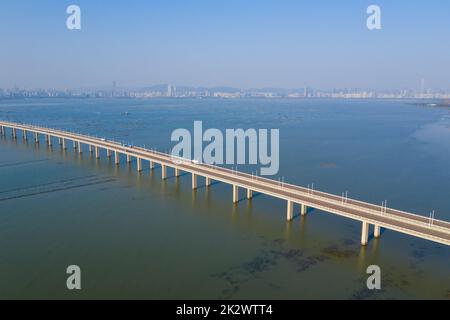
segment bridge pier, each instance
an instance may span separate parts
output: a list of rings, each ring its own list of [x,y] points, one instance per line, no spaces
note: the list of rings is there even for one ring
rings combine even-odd
[[[253,198],[253,191],[251,189],[247,189],[247,199],[249,200]]]
[[[120,154],[116,151],[114,152],[115,158],[115,164],[118,165],[120,164]]]
[[[110,149],[107,149],[107,157],[110,158],[111,158],[112,154]]]
[[[23,132],[23,140],[26,141],[28,140],[27,134],[27,130],[24,129]]]
[[[142,172],[142,159],[140,158],[135,159],[137,160],[137,170],[138,172]]]
[[[52,146],[51,136],[49,134],[48,136],[47,134],[46,139],[48,146]]]
[[[300,204],[301,209],[300,212],[302,216],[305,216],[307,213],[308,207],[306,205],[302,204]]]
[[[379,225],[374,225],[374,236],[375,238],[379,238],[381,234],[381,229]]]
[[[34,134],[35,135],[35,139],[34,139],[36,144],[39,144],[39,135],[36,131]]]
[[[163,181],[164,180],[168,179],[167,178],[167,174],[166,165],[162,164],[161,165],[161,169],[162,173],[161,173]]]
[[[211,178],[207,177],[205,177],[205,184],[207,187],[211,186]]]
[[[73,149],[76,150],[77,148],[77,144],[75,140],[72,141],[73,145]]]
[[[361,245],[363,246],[366,246],[368,244],[369,228],[369,223],[363,221],[362,224]]]
[[[175,168],[175,177],[179,177],[180,175],[180,169],[179,168]]]
[[[197,174],[192,173],[192,190],[196,190],[198,186],[198,183]]]
[[[95,146],[95,155],[96,159],[100,159],[99,148],[98,146]]]
[[[149,166],[151,171],[155,170],[154,169],[154,162],[153,161],[149,161]]]
[[[82,147],[81,142],[78,142],[78,150],[79,154],[82,154]]]
[[[17,138],[17,132],[16,128],[12,128],[12,134],[13,138]]]
[[[132,161],[131,155],[127,154],[127,163],[131,163]]]
[[[5,134],[5,130],[3,126],[0,126],[0,133],[3,137]]]
[[[62,138],[62,149],[65,150],[67,149],[66,140],[65,138]]]
[[[233,185],[233,202],[234,204],[238,203],[239,199],[239,187],[237,185]]]
[[[289,221],[293,220],[293,215],[294,203],[292,201],[288,200],[287,203],[287,221]]]
[[[91,145],[89,145],[89,152],[92,153],[93,153],[93,146]]]

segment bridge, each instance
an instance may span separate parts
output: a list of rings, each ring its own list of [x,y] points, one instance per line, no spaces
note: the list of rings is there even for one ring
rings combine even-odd
[[[207,187],[210,187],[213,180],[228,184],[232,187],[232,200],[236,205],[239,201],[239,189],[245,189],[249,200],[253,197],[254,192],[272,196],[286,201],[286,218],[289,222],[294,219],[294,206],[299,205],[300,215],[306,215],[309,208],[313,208],[362,222],[361,223],[361,245],[367,245],[369,238],[369,230],[372,225],[375,239],[381,236],[381,228],[391,230],[446,245],[450,245],[450,223],[440,220],[365,202],[315,190],[237,171],[176,157],[169,154],[134,146],[129,146],[110,140],[54,129],[25,124],[0,121],[0,133],[3,137],[9,129],[13,138],[17,139],[19,132],[25,141],[29,139],[28,135],[33,136],[34,142],[38,144],[40,135],[44,135],[47,145],[52,146],[56,138],[62,150],[66,150],[70,141],[75,152],[83,153],[83,145],[88,146],[89,152],[95,155],[96,160],[100,158],[100,150],[105,149],[107,157],[114,157],[115,165],[120,165],[120,154],[126,155],[127,162],[131,162],[135,157],[138,172],[142,171],[143,161],[147,162],[151,170],[155,170],[155,164],[160,164],[162,180],[167,178],[167,168],[173,168],[176,177],[180,176],[181,172],[191,173],[193,191],[198,188],[198,177],[204,177]]]

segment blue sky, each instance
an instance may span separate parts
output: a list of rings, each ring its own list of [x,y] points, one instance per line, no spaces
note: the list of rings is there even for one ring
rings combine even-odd
[[[421,78],[425,78],[427,87],[434,89],[450,89],[450,0],[413,1],[319,0],[226,0],[143,1],[57,0],[1,0],[0,8],[0,87],[24,86],[28,88],[39,87],[73,88],[110,85],[114,79],[121,87],[145,86],[161,83],[198,86],[274,87],[301,88],[305,86],[322,88],[341,87],[355,87],[384,89],[419,88]],[[66,7],[71,4],[78,4],[82,11],[82,31],[69,31],[66,27]],[[382,11],[382,31],[369,31],[366,27],[366,10],[369,4],[378,4]]]

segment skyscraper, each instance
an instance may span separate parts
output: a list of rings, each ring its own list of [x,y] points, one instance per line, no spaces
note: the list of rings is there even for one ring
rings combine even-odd
[[[421,89],[420,93],[421,97],[423,97],[425,93],[425,80],[423,77],[421,80]]]

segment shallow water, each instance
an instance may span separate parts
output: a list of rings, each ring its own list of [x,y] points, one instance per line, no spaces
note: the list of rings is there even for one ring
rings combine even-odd
[[[158,168],[153,173],[146,167],[140,175],[123,160],[119,169],[104,156],[96,161],[86,151],[80,156],[70,148],[64,153],[56,144],[50,150],[43,141],[37,147],[32,141],[12,140],[9,134],[0,140],[0,281],[0,298],[147,298],[270,299],[333,298],[353,299],[418,298],[450,299],[450,252],[448,247],[386,230],[380,239],[372,239],[366,248],[359,247],[360,223],[315,210],[287,224],[285,220],[285,202],[262,195],[257,196],[250,202],[243,200],[235,207],[231,200],[231,187],[220,183],[192,192],[190,175],[174,178],[170,169],[168,181],[161,181]],[[315,188],[339,194],[348,189],[350,197],[379,204],[386,199],[391,207],[426,215],[435,209],[437,218],[450,221],[450,141],[450,114],[448,109],[426,108],[389,101],[288,100],[185,100],[167,99],[142,101],[125,99],[109,100],[51,100],[30,100],[0,101],[0,118],[78,131],[167,151],[173,146],[169,136],[175,128],[193,129],[193,120],[202,120],[204,128],[280,128],[280,175],[285,181],[305,186],[314,182]],[[72,264],[80,265],[82,272],[82,291],[74,292],[66,290],[66,267]],[[380,265],[382,272],[382,291],[366,290],[366,267],[373,264]],[[250,172],[257,167],[245,167]]]

